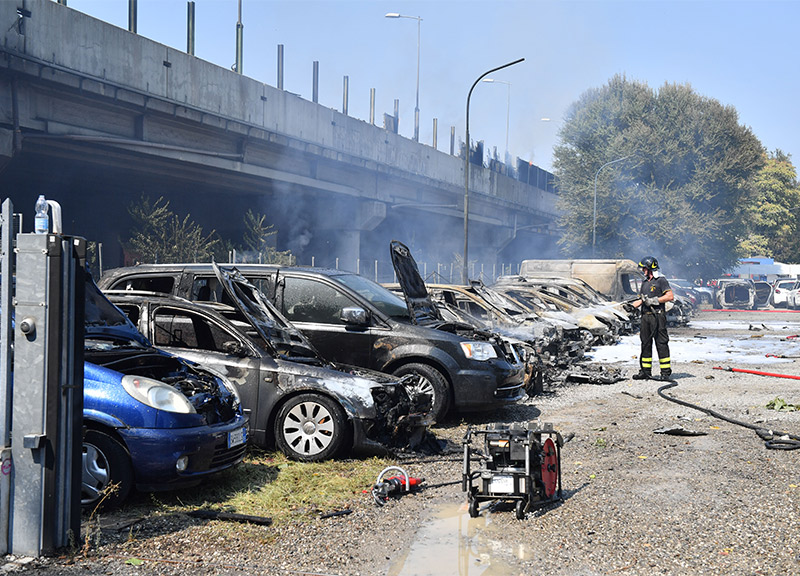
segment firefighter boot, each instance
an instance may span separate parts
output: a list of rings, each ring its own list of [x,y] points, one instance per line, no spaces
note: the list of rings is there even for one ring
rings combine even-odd
[[[631,377],[635,380],[643,380],[650,379],[650,375],[645,372],[645,371],[641,370],[636,374]]]
[[[665,369],[661,371],[660,375],[659,380],[664,381],[671,381],[671,376],[672,372],[671,369]]]

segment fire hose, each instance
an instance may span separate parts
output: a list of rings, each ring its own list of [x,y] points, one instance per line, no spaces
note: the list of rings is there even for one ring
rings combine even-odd
[[[800,436],[794,435],[787,432],[777,432],[758,426],[730,418],[713,410],[696,405],[665,394],[664,391],[677,386],[677,382],[673,381],[658,388],[657,392],[662,398],[680,405],[700,411],[718,419],[753,430],[765,443],[766,448],[778,450],[792,450],[800,448]],[[741,370],[728,368],[728,371],[754,372],[756,371]],[[725,369],[715,367],[713,369]]]
[[[727,367],[727,368],[715,366],[713,369],[718,370],[722,370],[732,372],[737,372],[760,375],[774,377],[778,377],[792,379],[796,379],[800,380],[800,376],[774,373],[752,370],[733,368]]]

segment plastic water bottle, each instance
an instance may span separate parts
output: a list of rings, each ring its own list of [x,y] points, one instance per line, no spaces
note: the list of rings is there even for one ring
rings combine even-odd
[[[49,226],[48,205],[44,195],[39,195],[35,208],[34,231],[38,234],[45,234],[49,232]]]

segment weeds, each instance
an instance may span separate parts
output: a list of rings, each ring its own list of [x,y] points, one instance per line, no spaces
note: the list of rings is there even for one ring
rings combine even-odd
[[[385,459],[339,460],[314,463],[291,461],[281,454],[251,448],[246,458],[240,465],[206,481],[190,491],[152,493],[138,503],[133,498],[128,507],[146,506],[148,514],[181,514],[200,508],[272,518],[273,523],[316,519],[320,513],[349,507],[356,500],[364,497],[363,491],[371,488],[379,472],[392,462]]]
[[[108,499],[113,495],[117,493],[120,487],[119,483],[111,482],[102,492],[102,496],[90,513],[86,523],[86,532],[81,552],[84,558],[88,557],[91,551],[93,541],[97,548],[100,544],[100,537],[101,533],[100,526],[100,517],[99,513]]]

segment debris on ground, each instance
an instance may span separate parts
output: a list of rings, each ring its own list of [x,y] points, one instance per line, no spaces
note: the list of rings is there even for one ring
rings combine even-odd
[[[665,427],[654,430],[653,429],[653,433],[658,434],[663,434],[679,436],[696,436],[707,435],[707,432],[691,430],[680,426],[674,426],[672,427]]]

